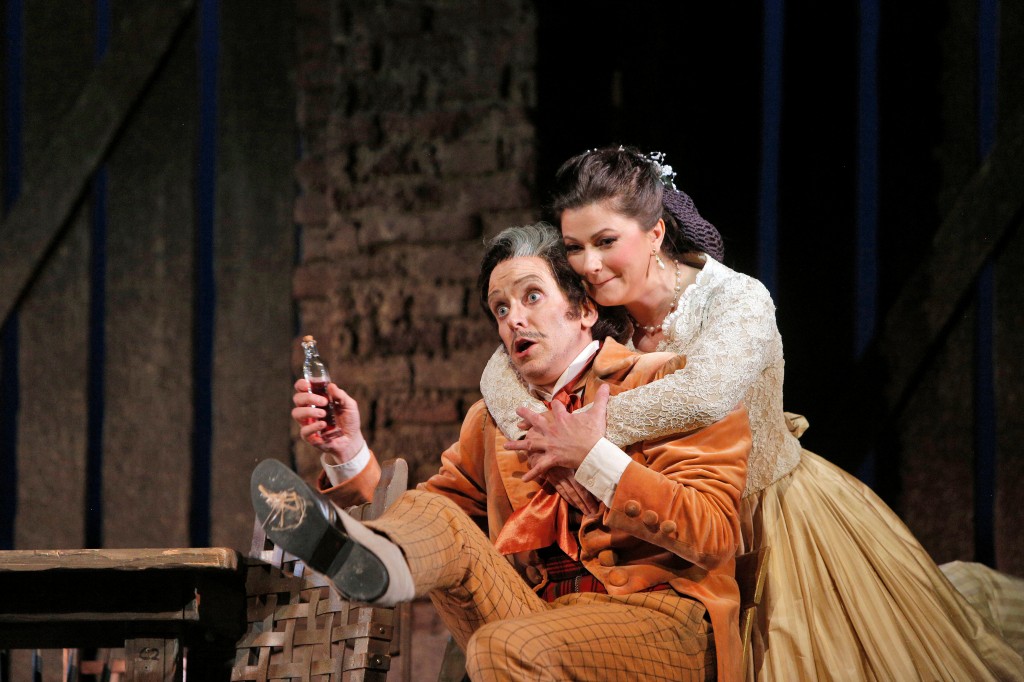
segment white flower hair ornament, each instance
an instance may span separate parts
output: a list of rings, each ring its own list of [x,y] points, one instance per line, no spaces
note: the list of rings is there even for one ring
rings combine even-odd
[[[662,152],[650,152],[643,157],[651,164],[654,170],[659,177],[661,183],[666,189],[677,190],[674,181],[676,174],[671,166],[665,163],[666,154]]]

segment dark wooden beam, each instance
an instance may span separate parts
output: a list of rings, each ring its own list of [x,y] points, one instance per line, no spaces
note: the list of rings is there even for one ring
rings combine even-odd
[[[1017,116],[1007,120],[991,153],[964,188],[934,237],[928,255],[907,281],[885,318],[874,343],[857,366],[852,378],[821,425],[829,444],[827,452],[836,462],[848,468],[855,466],[873,445],[877,436],[898,417],[926,368],[929,359],[968,300],[981,269],[1024,212],[1024,193],[1021,189],[1021,180],[1024,176],[1024,111]]]
[[[1024,114],[1003,128],[993,150],[961,193],[934,238],[929,256],[910,278],[887,315],[879,337],[879,353],[885,360],[888,377],[885,394],[887,404],[898,411],[914,387],[915,380],[958,309],[965,303],[983,266],[1020,216],[1024,207]]]
[[[110,51],[88,79],[74,104],[60,121],[42,152],[26,161],[21,195],[0,227],[0,321],[6,320],[26,291],[82,195],[92,174],[100,163],[194,11],[195,0],[176,0],[165,2],[138,2],[134,11],[119,24],[113,38]]]

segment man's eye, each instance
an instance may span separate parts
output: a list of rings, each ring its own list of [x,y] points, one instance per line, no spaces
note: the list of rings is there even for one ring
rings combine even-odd
[[[536,302],[540,300],[541,296],[540,292],[532,292],[527,295],[527,300],[530,302]]]
[[[501,318],[508,314],[508,306],[504,305],[495,306],[494,313],[496,317]]]

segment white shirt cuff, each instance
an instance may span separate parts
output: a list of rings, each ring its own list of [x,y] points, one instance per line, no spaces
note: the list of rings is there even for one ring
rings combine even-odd
[[[578,468],[575,474],[576,480],[600,500],[610,507],[618,483],[627,467],[632,460],[627,454],[612,442],[602,437],[593,447]]]
[[[332,486],[340,485],[358,474],[366,467],[370,460],[371,454],[368,447],[365,443],[353,459],[339,464],[328,464],[326,453],[322,454],[321,459],[321,463]]]

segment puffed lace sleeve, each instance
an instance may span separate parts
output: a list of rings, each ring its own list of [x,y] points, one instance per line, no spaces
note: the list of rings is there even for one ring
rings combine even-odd
[[[502,432],[511,440],[516,440],[524,434],[517,426],[520,419],[516,413],[517,407],[525,405],[537,413],[546,409],[542,402],[531,396],[511,364],[504,347],[499,345],[489,360],[481,377],[480,389],[488,410]]]
[[[775,322],[775,311],[769,293],[759,281],[748,277],[732,277],[715,284],[700,312],[683,310],[672,323],[673,340],[665,350],[685,354],[688,359],[684,368],[658,381],[614,396],[608,404],[606,437],[620,447],[706,426],[721,419],[737,406],[771,360],[771,349],[778,334]]]

